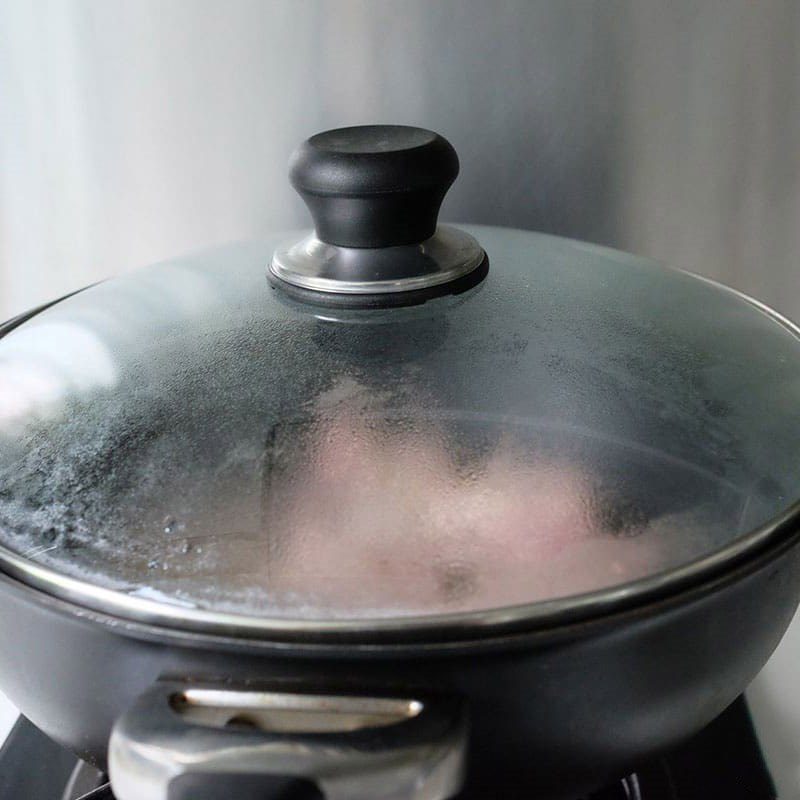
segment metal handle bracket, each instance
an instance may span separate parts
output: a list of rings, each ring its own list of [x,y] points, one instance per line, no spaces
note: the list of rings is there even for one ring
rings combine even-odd
[[[221,781],[245,778],[256,785],[259,779],[297,778],[316,788],[316,795],[332,800],[444,800],[458,793],[462,782],[466,736],[466,712],[460,698],[399,698],[277,692],[207,684],[163,681],[150,688],[114,726],[109,747],[110,780],[118,800],[174,800],[179,785],[203,786],[203,780],[218,787]],[[192,798],[203,798],[194,788]]]

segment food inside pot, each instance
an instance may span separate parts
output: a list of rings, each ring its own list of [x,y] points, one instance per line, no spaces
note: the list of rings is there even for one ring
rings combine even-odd
[[[302,596],[310,585],[321,608],[363,612],[428,613],[501,607],[585,592],[658,572],[675,557],[692,557],[691,548],[707,546],[706,534],[698,526],[697,508],[682,517],[687,540],[671,553],[663,549],[677,544],[668,532],[681,522],[681,514],[650,518],[647,498],[624,495],[622,487],[605,487],[592,475],[589,449],[596,444],[573,435],[573,461],[558,455],[553,441],[565,436],[526,427],[497,433],[489,420],[416,426],[403,419],[376,422],[346,415],[317,421],[313,430],[303,431],[296,427],[276,433],[264,497],[264,529],[274,529],[266,583],[278,594]],[[297,465],[297,437],[317,439],[312,460]],[[667,481],[676,479],[675,465],[661,465]],[[736,499],[729,487],[718,487],[721,495]],[[710,480],[694,474],[694,480]]]

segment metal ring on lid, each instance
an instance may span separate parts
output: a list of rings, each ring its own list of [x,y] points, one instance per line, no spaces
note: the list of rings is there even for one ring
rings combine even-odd
[[[440,226],[432,237],[418,244],[381,248],[348,248],[329,244],[312,235],[285,248],[276,250],[269,269],[274,276],[292,285],[311,290],[349,294],[378,294],[419,290],[451,282],[470,273],[481,265],[486,256],[477,241],[467,233],[452,227]]]
[[[484,252],[473,236],[454,228],[437,225],[438,211],[445,194],[458,173],[458,159],[451,145],[437,134],[422,129],[399,126],[364,126],[324,132],[305,141],[292,158],[291,181],[306,203],[315,221],[315,234],[275,251],[269,270],[272,281],[301,299],[313,302],[375,307],[421,302],[433,296],[466,290],[484,278],[489,265]]]

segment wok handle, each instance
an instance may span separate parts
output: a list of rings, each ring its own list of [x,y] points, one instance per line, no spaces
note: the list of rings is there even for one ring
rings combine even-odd
[[[458,793],[463,779],[467,727],[465,703],[457,697],[402,698],[284,692],[218,684],[161,681],[146,691],[114,725],[109,746],[109,773],[116,800],[215,800],[234,796],[246,800],[263,800],[268,797],[284,800],[444,800]]]

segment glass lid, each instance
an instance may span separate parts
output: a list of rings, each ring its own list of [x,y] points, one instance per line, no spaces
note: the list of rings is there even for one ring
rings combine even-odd
[[[705,280],[611,250],[529,232],[474,226],[458,232],[460,246],[477,241],[491,260],[437,284],[436,293],[420,299],[420,283],[402,287],[389,302],[376,302],[380,292],[340,292],[362,303],[306,295],[315,288],[286,286],[269,265],[301,235],[227,247],[147,268],[85,290],[35,315],[0,338],[0,557],[4,569],[53,590],[131,611],[160,608],[179,618],[260,619],[266,624],[375,623],[499,611],[585,603],[587,593],[622,592],[701,566],[786,512],[800,495],[800,341],[794,328],[753,301]],[[414,244],[393,244],[407,267]],[[471,286],[457,282],[477,270]]]

